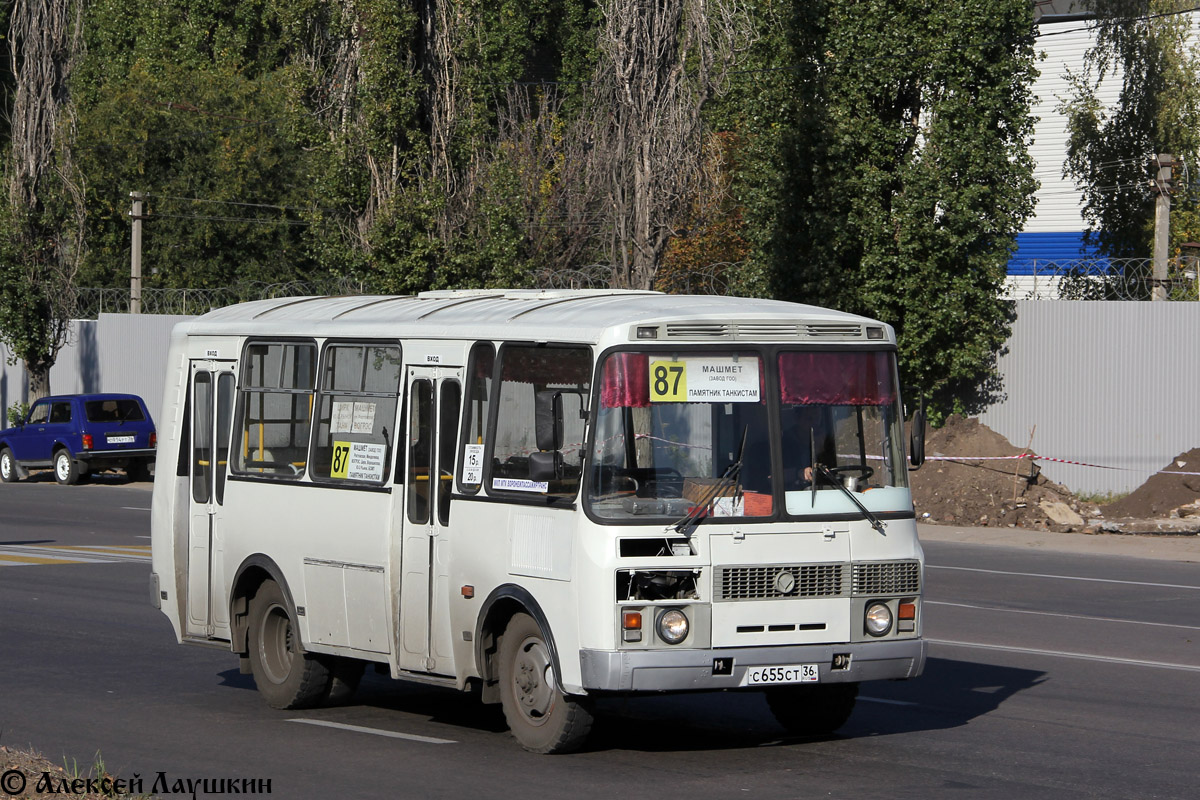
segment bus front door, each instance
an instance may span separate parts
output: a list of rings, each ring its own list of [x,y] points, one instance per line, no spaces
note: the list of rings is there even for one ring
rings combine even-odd
[[[403,495],[402,535],[399,617],[400,633],[399,664],[402,669],[453,675],[454,667],[449,627],[450,507],[460,411],[462,369],[450,367],[410,367],[406,369],[407,397],[404,405],[406,417],[405,488]]]
[[[219,519],[223,500],[228,457],[235,383],[234,362],[201,360],[190,362],[190,481],[187,618],[186,631],[188,636],[210,638],[229,627],[228,612],[223,591],[224,578],[220,557],[223,547]]]

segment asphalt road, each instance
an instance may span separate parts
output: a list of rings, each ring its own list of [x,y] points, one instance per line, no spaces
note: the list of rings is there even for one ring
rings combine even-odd
[[[588,752],[556,758],[524,754],[508,736],[499,712],[460,694],[368,675],[352,706],[286,713],[267,708],[228,652],[176,645],[165,617],[147,603],[149,484],[108,483],[71,488],[42,482],[0,486],[0,745],[35,748],[55,760],[90,764],[98,751],[111,772],[126,779],[140,775],[148,791],[160,771],[169,779],[269,778],[272,795],[285,798],[567,797],[578,798],[1021,797],[1196,797],[1200,777],[1200,572],[1196,563],[941,541],[927,541],[926,636],[933,642],[925,675],[915,681],[866,685],[852,720],[833,738],[811,741],[784,738],[759,696],[731,694],[607,701]],[[82,563],[39,563],[83,558]]]

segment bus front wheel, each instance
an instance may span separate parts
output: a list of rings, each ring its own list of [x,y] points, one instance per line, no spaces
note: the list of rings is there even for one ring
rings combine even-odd
[[[844,725],[855,707],[858,691],[858,683],[836,683],[813,686],[796,685],[767,688],[766,697],[769,707],[776,719],[790,734],[798,736],[824,736],[832,733]]]
[[[323,660],[316,655],[300,652],[298,633],[288,610],[287,602],[279,585],[272,581],[264,581],[249,604],[249,653],[252,672],[258,689],[270,707],[281,709],[293,709],[310,707],[320,704],[327,696],[331,679],[329,671]]]
[[[584,698],[564,694],[558,686],[550,653],[541,629],[533,618],[523,613],[515,615],[509,622],[499,644],[499,678],[502,707],[511,732],[524,749],[543,754],[572,752],[582,746],[592,726],[593,718],[589,702]]]

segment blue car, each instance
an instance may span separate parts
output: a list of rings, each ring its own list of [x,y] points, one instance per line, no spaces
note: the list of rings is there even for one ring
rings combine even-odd
[[[34,403],[24,421],[13,427],[0,431],[0,480],[11,482],[27,476],[27,469],[52,467],[56,481],[64,485],[74,484],[92,472],[112,468],[123,468],[131,480],[147,480],[156,454],[156,431],[150,414],[141,398],[130,394],[83,394],[46,397]]]

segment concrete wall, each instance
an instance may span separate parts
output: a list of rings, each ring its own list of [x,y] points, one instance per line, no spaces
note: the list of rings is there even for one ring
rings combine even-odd
[[[103,314],[96,320],[77,320],[73,322],[70,339],[59,355],[50,375],[50,387],[53,394],[69,394],[89,392],[122,392],[136,394],[144,399],[151,414],[156,416],[161,408],[165,366],[171,328],[178,322],[192,318],[186,316]],[[0,403],[4,409],[18,402],[28,402],[27,381],[24,366],[7,364],[12,353],[0,343]]]
[[[1039,455],[1120,468],[1104,469],[1041,461],[1045,475],[1079,493],[1130,492],[1177,455],[1200,445],[1200,361],[1195,352],[1200,342],[1200,303],[1160,302],[1017,301],[1018,316],[1007,349],[999,361],[1005,399],[980,416],[983,422],[1021,448],[1025,446],[1035,426],[1033,448]]]

